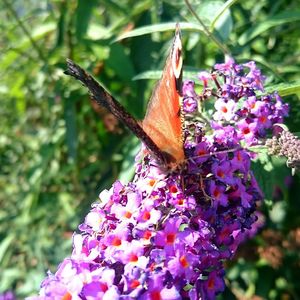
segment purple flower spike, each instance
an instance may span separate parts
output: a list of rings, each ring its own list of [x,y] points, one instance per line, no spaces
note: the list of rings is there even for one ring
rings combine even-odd
[[[251,145],[257,145],[270,133],[275,123],[280,123],[288,113],[288,107],[276,93],[259,97],[256,91],[263,91],[264,77],[253,61],[239,66],[231,57],[224,63],[215,65],[213,73],[201,72],[198,77],[201,94],[195,93],[195,81],[184,81],[182,111],[185,118],[184,142],[186,162],[181,168],[170,172],[160,168],[158,163],[143,147],[136,159],[136,170],[134,180],[126,185],[117,180],[110,189],[100,193],[100,202],[94,204],[79,228],[80,232],[73,235],[73,251],[71,257],[64,260],[59,266],[55,274],[49,274],[42,284],[39,296],[29,298],[35,300],[61,299],[66,300],[83,299],[124,300],[139,299],[160,300],[199,299],[212,300],[224,290],[224,261],[232,258],[241,243],[256,233],[263,224],[263,219],[256,210],[257,205],[263,196],[250,167],[251,159],[255,156],[246,148]],[[210,107],[213,114],[206,116],[203,106],[209,101],[213,101]]]

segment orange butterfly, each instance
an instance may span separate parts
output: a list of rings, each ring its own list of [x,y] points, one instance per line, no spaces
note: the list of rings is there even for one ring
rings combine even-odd
[[[88,88],[93,99],[96,103],[105,107],[121,121],[140,139],[163,166],[168,169],[174,169],[184,161],[185,156],[183,146],[183,139],[181,110],[182,92],[182,67],[183,63],[182,56],[182,46],[179,26],[177,24],[173,44],[165,65],[162,76],[156,86],[150,99],[144,120],[139,122],[130,115],[119,102],[112,97],[92,76],[87,73],[79,66],[69,59],[67,61],[68,68],[64,73],[70,75],[79,80]]]

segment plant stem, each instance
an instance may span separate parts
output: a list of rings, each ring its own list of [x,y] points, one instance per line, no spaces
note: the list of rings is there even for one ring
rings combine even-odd
[[[189,1],[190,0],[185,0],[185,2],[187,6],[191,12],[197,20],[201,25],[203,28],[205,34],[221,49],[225,56],[226,55],[230,55],[230,52],[228,48],[223,44],[214,36],[203,22],[199,17],[191,5]]]
[[[18,15],[12,6],[7,0],[3,0],[4,2],[4,3],[9,11],[15,19],[18,24],[28,38],[33,47],[36,51],[40,59],[46,63],[47,65],[47,61],[43,54],[42,50],[40,49],[38,45],[32,37],[30,33],[19,17]]]

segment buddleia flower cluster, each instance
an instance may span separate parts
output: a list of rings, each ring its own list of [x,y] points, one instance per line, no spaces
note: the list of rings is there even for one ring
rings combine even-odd
[[[135,176],[132,182],[126,184],[116,181],[111,188],[100,193],[100,201],[93,204],[83,223],[79,227],[79,233],[73,233],[73,253],[60,264],[55,274],[50,273],[42,283],[39,296],[29,299],[84,299],[88,300],[97,299],[110,300],[125,299],[174,300],[179,299],[206,300],[215,299],[217,294],[223,291],[225,287],[224,278],[225,274],[224,261],[232,259],[241,242],[254,235],[258,228],[257,217],[257,203],[262,200],[262,194],[250,168],[251,154],[244,146],[255,145],[270,132],[274,123],[280,123],[287,114],[288,109],[277,93],[258,97],[256,91],[262,91],[264,78],[253,61],[239,66],[231,59],[224,63],[215,65],[213,72],[201,72],[197,81],[186,81],[183,86],[183,113],[185,117],[185,145],[186,163],[177,170],[171,172],[164,170],[144,147],[137,156]],[[206,117],[202,108],[211,102],[212,120]]]

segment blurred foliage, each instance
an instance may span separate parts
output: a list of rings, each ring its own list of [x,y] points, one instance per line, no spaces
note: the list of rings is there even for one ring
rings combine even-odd
[[[141,118],[155,81],[137,79],[156,78],[161,69],[174,32],[175,21],[182,23],[186,77],[195,78],[195,70],[210,69],[214,63],[223,61],[224,55],[221,48],[227,48],[239,63],[254,59],[267,76],[268,90],[278,89],[292,108],[287,124],[292,132],[300,132],[300,84],[298,79],[300,72],[300,41],[299,36],[300,14],[299,0],[224,1],[190,1],[196,14],[218,41],[219,45],[206,35],[201,25],[193,15],[184,1],[143,0],[137,1],[85,0],[2,0],[0,4],[1,29],[0,44],[0,84],[1,110],[0,148],[1,158],[0,190],[0,291],[13,290],[20,299],[36,292],[47,269],[54,271],[58,263],[71,252],[71,236],[101,190],[108,188],[117,177],[127,182],[133,174],[134,157],[140,143],[129,133],[106,111],[93,108],[86,91],[79,83],[64,75],[65,59],[69,57],[90,71],[136,117]],[[299,299],[300,254],[300,189],[299,174],[292,178],[283,160],[272,159],[262,154],[254,167],[267,201],[261,207],[266,219],[266,226],[256,238],[244,245],[236,259],[228,264],[227,289],[220,299]]]

